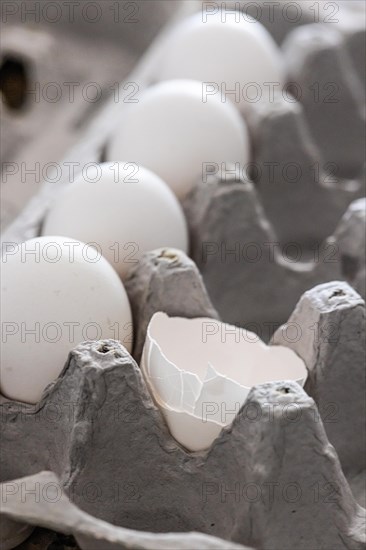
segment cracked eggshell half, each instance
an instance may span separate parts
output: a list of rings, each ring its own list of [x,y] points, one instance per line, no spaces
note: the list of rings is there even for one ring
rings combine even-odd
[[[199,451],[207,449],[218,435],[223,427],[231,423],[244,403],[252,386],[272,381],[285,380],[294,380],[303,386],[307,376],[305,364],[292,350],[283,346],[268,346],[260,340],[256,334],[209,318],[188,319],[179,317],[170,317],[159,311],[152,318],[148,327],[143,353],[141,366],[145,379],[155,401],[164,415],[172,435],[177,441],[190,451]]]
[[[33,404],[39,401],[45,388],[58,377],[64,366],[70,351],[82,341],[112,338],[120,340],[130,353],[132,346],[132,318],[130,306],[124,286],[112,266],[91,246],[69,238],[55,237],[42,237],[27,241],[6,252],[2,259],[1,302],[1,312],[3,339],[1,359],[1,393],[11,399]]]
[[[223,102],[219,94],[211,96],[206,102],[202,94],[202,83],[191,80],[174,80],[153,85],[142,93],[138,103],[129,105],[111,142],[108,153],[108,160],[115,161],[122,159],[134,161],[151,170],[162,178],[169,186],[179,199],[183,199],[196,183],[206,177],[209,171],[220,169],[223,163],[227,166],[231,163],[244,168],[250,159],[248,131],[245,124],[236,108],[229,101]]]
[[[94,164],[85,171],[58,196],[45,221],[42,231],[43,235],[62,235],[89,243],[93,243],[114,267],[123,280],[127,276],[128,270],[136,265],[144,252],[164,247],[171,247],[187,252],[188,246],[188,231],[186,221],[181,206],[172,192],[162,179],[149,170],[132,162]]]

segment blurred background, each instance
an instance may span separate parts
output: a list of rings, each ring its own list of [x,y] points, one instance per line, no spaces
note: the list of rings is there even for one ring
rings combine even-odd
[[[8,0],[1,3],[1,55],[0,59],[1,115],[1,212],[2,228],[6,227],[35,193],[45,178],[47,170],[52,170],[51,164],[62,160],[67,151],[82,137],[90,121],[103,104],[117,91],[118,85],[130,72],[163,25],[178,12],[182,4],[179,0],[95,1],[28,1]],[[126,92],[133,93],[132,88]]]
[[[86,135],[89,123],[105,103],[117,92],[118,84],[126,78],[163,26],[187,13],[201,9],[202,3],[198,0],[135,0],[67,1],[4,0],[1,5],[0,107],[1,115],[1,228],[5,228],[17,216],[45,179],[52,180],[52,170],[57,170],[54,165],[62,160],[68,151]],[[225,2],[204,2],[208,4],[244,9],[265,25],[278,44],[282,43],[289,32],[300,25],[317,21],[346,27],[350,18],[364,25],[364,0],[336,2],[299,0],[295,2],[235,1],[229,0]],[[362,60],[364,53],[356,42],[352,56]],[[134,94],[133,85],[125,93]]]

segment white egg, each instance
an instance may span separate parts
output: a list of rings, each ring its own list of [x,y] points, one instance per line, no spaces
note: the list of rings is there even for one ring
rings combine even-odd
[[[218,96],[219,92],[245,110],[249,105],[263,101],[271,101],[274,90],[281,91],[285,78],[284,64],[278,47],[271,36],[261,23],[247,15],[240,12],[236,15],[223,11],[213,14],[196,13],[177,25],[168,38],[164,54],[157,72],[157,80],[167,80],[181,78],[195,79],[206,83],[207,92]]]
[[[132,347],[132,318],[128,298],[121,280],[110,264],[91,247],[81,242],[61,237],[42,237],[27,241],[16,247],[6,247],[2,260],[1,305],[2,330],[1,392],[9,398],[28,403],[36,403],[40,399],[44,388],[58,377],[66,361],[69,351],[82,341],[109,338],[120,340],[129,352]]]
[[[179,198],[183,198],[198,180],[206,177],[209,171],[218,171],[223,163],[228,166],[230,162],[243,166],[249,161],[249,141],[246,126],[240,115],[230,102],[221,102],[221,96],[212,97],[205,102],[202,95],[202,82],[186,80],[182,81],[177,80],[154,85],[141,94],[139,102],[131,106],[121,122],[120,127],[110,144],[108,155],[109,161],[117,161],[123,158],[140,164],[158,174],[171,188]]]
[[[156,175],[150,171],[135,164],[123,163],[106,163],[95,165],[83,172],[76,181],[68,186],[58,198],[45,220],[42,231],[44,235],[63,235],[93,244],[114,267],[122,278],[126,276],[130,268],[136,265],[143,252],[162,247],[172,247],[188,252],[188,233],[185,219],[181,206],[168,186]]]

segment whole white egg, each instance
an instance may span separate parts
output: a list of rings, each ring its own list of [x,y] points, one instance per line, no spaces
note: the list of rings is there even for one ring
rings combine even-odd
[[[242,167],[249,161],[249,140],[246,126],[239,113],[229,101],[223,101],[220,95],[210,97],[205,102],[201,82],[188,80],[175,80],[157,84],[147,89],[140,95],[139,102],[129,106],[116,133],[111,142],[107,155],[110,162],[125,159],[138,163],[158,174],[171,188],[180,200],[186,195],[197,181],[207,176],[209,171],[219,171],[223,164],[228,167],[232,163]]]
[[[273,92],[281,90],[285,81],[284,65],[280,50],[271,36],[262,24],[241,11],[235,13],[218,10],[216,14],[203,11],[189,17],[175,27],[167,38],[167,42],[157,70],[157,80],[166,80],[182,78],[193,79],[206,83],[208,93],[217,95],[221,92],[227,98],[237,104],[239,108],[245,110],[249,105],[264,101],[273,101]]]
[[[2,332],[1,393],[11,399],[31,403],[39,401],[46,386],[57,378],[66,362],[69,351],[82,341],[109,338],[120,340],[129,352],[132,347],[132,318],[128,298],[122,282],[111,265],[90,246],[68,238],[51,236],[32,239],[16,246],[6,246],[2,259],[1,304]]]
[[[131,267],[135,266],[144,252],[162,247],[173,247],[188,252],[188,234],[186,222],[181,206],[169,187],[154,173],[136,164],[120,162],[96,164],[83,171],[78,178],[64,189],[46,217],[42,230],[43,235],[64,235],[93,245],[113,265],[120,276],[125,277]]]

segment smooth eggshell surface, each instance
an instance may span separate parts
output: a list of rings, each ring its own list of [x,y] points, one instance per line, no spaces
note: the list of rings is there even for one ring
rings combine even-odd
[[[123,284],[112,266],[102,257],[97,255],[95,249],[83,243],[62,237],[44,237],[27,241],[4,255],[2,262],[1,301],[2,335],[1,379],[1,393],[9,398],[28,403],[36,403],[41,397],[46,386],[57,378],[66,362],[69,351],[82,341],[109,338],[119,339],[129,352],[132,347],[132,318],[129,302]]]
[[[220,90],[225,92],[227,98],[245,110],[251,103],[255,104],[261,101],[271,101],[271,89],[280,91],[285,81],[285,73],[283,61],[279,48],[263,25],[248,15],[239,12],[235,14],[223,11],[205,16],[204,12],[200,11],[177,25],[168,36],[164,54],[157,72],[158,80],[168,80],[182,78],[198,80],[215,86],[217,96]]]
[[[143,252],[163,247],[172,247],[188,252],[188,235],[185,218],[181,206],[168,186],[157,176],[150,171],[134,163],[103,163],[80,175],[76,181],[68,186],[60,196],[47,216],[43,228],[43,235],[63,235],[89,243],[93,242],[96,247],[113,266],[123,279],[130,268],[135,266]]]
[[[149,88],[141,94],[138,103],[130,105],[121,119],[121,124],[111,142],[107,155],[109,161],[129,160],[148,168],[161,177],[180,199],[184,198],[196,182],[206,177],[210,170],[218,171],[222,167],[229,169],[229,164],[238,164],[239,170],[249,162],[249,140],[246,126],[238,111],[229,101],[222,101],[220,96],[210,97],[205,102],[202,92],[202,82],[186,80],[177,80],[158,84]]]

